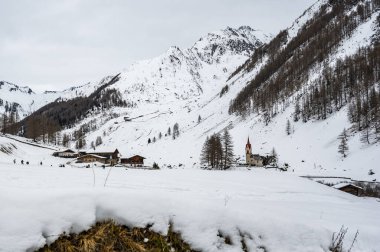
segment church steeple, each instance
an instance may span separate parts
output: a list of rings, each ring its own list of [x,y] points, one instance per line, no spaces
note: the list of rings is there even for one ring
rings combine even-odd
[[[245,149],[246,157],[246,162],[247,164],[251,164],[251,162],[252,148],[249,140],[249,136],[248,138]]]
[[[249,140],[249,136],[248,138],[246,146],[246,149],[251,149],[251,145]]]

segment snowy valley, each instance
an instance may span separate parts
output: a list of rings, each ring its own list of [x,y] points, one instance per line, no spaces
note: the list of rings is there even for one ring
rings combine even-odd
[[[53,242],[62,233],[81,232],[97,222],[110,219],[130,227],[151,227],[153,231],[166,235],[170,225],[196,251],[380,251],[379,198],[357,197],[328,186],[360,182],[377,187],[380,180],[380,110],[375,110],[380,103],[379,88],[378,51],[380,4],[376,0],[333,4],[326,0],[320,0],[304,12],[292,25],[275,36],[244,26],[211,32],[186,49],[174,46],[158,57],[137,62],[100,80],[66,90],[37,94],[27,87],[20,87],[4,81],[0,83],[0,114],[17,117],[7,128],[3,117],[3,133],[0,137],[0,199],[7,207],[0,207],[0,251],[33,251]],[[54,157],[52,153],[67,149],[84,152],[118,149],[122,159],[136,155],[144,157],[145,169],[158,164],[159,170],[137,169],[121,165],[111,166],[95,163],[77,164],[76,160]],[[227,169],[216,171],[201,159],[205,141],[214,134],[222,134],[226,129],[230,133],[233,145],[234,160]],[[274,148],[277,154],[277,167],[254,167],[246,164],[246,146],[248,137],[254,154],[270,156]],[[368,75],[375,77],[359,79],[355,85],[335,88],[336,83],[353,83],[354,76],[341,80],[353,71],[361,71],[361,61],[369,63]],[[342,228],[348,232],[342,250],[332,250],[332,235]],[[343,129],[346,133],[347,152],[340,152]],[[68,119],[62,113],[68,109],[76,116]],[[325,47],[317,43],[329,39],[333,41]],[[178,125],[178,134],[173,136],[173,125]],[[40,131],[45,123],[53,130]]]

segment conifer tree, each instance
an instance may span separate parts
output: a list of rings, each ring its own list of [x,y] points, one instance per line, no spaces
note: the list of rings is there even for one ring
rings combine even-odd
[[[178,123],[175,123],[173,127],[173,135],[172,133],[173,139],[176,139],[179,135],[179,127]]]
[[[70,139],[69,140],[69,136],[65,133],[63,136],[62,143],[63,146],[68,147],[68,143]]]
[[[348,144],[347,142],[348,138],[346,131],[346,129],[344,129],[342,133],[339,135],[338,139],[340,139],[340,143],[338,147],[338,152],[345,158],[347,155],[349,149]]]
[[[294,116],[293,120],[294,118],[294,122],[297,122],[299,120],[301,111],[300,110],[300,106],[298,101],[297,100],[295,107]]]
[[[101,136],[99,136],[96,138],[95,145],[97,146],[101,145],[103,143],[102,140]]]
[[[219,134],[214,134],[214,136],[212,138],[212,143],[211,141],[212,148],[213,160],[212,167],[217,169],[221,169],[223,165],[223,144],[222,146],[221,138]]]
[[[207,137],[204,143],[202,148],[201,153],[200,163],[203,164],[209,165],[210,163],[210,144],[209,137]]]
[[[6,132],[6,131],[8,120],[7,114],[4,112],[2,118],[2,133],[5,134]]]
[[[366,144],[370,144],[370,129],[368,126],[364,128],[361,132],[361,134],[360,139],[362,143]]]
[[[76,149],[81,150],[79,149],[84,149],[86,146],[86,140],[82,137],[80,138],[76,141]]]
[[[225,129],[222,139],[223,144],[223,148],[224,156],[223,154],[224,162],[224,169],[226,169],[232,165],[234,156],[233,149],[233,144],[231,136],[227,129]]]
[[[273,161],[277,164],[278,160],[278,156],[276,151],[274,147],[273,148],[271,152],[271,156],[273,157]]]
[[[287,120],[286,129],[287,136],[288,135],[290,135],[292,130],[291,131],[291,127],[290,120]]]
[[[209,138],[207,138],[203,146],[201,154],[201,161],[202,165],[207,163],[213,169],[220,169],[224,167],[224,153],[223,146],[220,135],[218,134],[214,134]]]

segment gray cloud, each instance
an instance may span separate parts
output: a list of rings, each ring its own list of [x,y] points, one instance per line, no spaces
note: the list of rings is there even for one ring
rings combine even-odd
[[[50,0],[26,0],[12,1],[0,0],[0,79],[30,86],[36,90],[60,89],[85,83],[119,71],[135,61],[156,56],[166,51],[169,46],[176,45],[185,48],[191,46],[197,39],[211,31],[222,29],[228,26],[235,27],[246,25],[274,34],[285,28],[308,7],[316,0],[194,0],[190,1],[168,0],[72,0],[68,1]]]

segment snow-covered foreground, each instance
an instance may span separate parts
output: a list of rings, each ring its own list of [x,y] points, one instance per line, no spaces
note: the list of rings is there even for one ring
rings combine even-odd
[[[236,171],[171,170],[134,170],[114,167],[111,171],[105,187],[103,186],[110,168],[81,169],[68,167],[63,168],[35,165],[26,166],[0,163],[0,251],[23,251],[41,246],[46,242],[54,240],[62,232],[77,232],[88,228],[97,221],[112,218],[123,224],[142,227],[153,223],[153,230],[165,233],[169,222],[173,223],[175,230],[180,232],[185,240],[195,248],[205,251],[242,251],[241,241],[242,235],[251,251],[264,251],[259,248],[265,248],[269,251],[327,251],[333,232],[338,232],[342,225],[348,228],[346,246],[349,246],[356,231],[359,230],[358,240],[352,251],[380,251],[380,242],[378,238],[380,231],[380,203],[373,199],[359,198],[296,176],[291,173],[271,172],[259,169]],[[226,245],[218,234],[232,238],[232,245]]]

